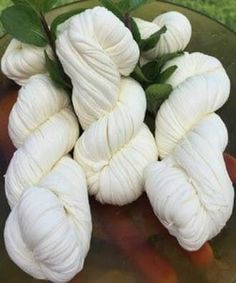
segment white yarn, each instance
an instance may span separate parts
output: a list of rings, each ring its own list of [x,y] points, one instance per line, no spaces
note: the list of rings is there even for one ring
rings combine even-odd
[[[78,122],[71,108],[70,101],[66,93],[53,86],[49,78],[45,75],[38,75],[30,78],[25,86],[21,88],[17,101],[12,110],[10,117],[9,129],[13,142],[18,148],[13,157],[8,168],[5,179],[5,187],[7,198],[12,210],[6,224],[4,235],[6,248],[13,261],[26,272],[36,278],[49,280],[57,283],[69,281],[82,269],[85,257],[89,248],[91,233],[91,218],[85,176],[79,165],[66,154],[72,150],[79,134]]]
[[[163,158],[170,154],[181,139],[192,127],[194,125],[205,116],[221,108],[227,100],[230,92],[230,81],[221,63],[216,58],[199,53],[194,53],[190,54],[186,53],[184,55],[169,61],[165,66],[163,70],[174,65],[179,66],[175,72],[166,83],[171,84],[175,90],[172,93],[168,100],[162,106],[158,114],[156,121],[156,139],[159,150],[159,155]]]
[[[157,115],[156,122],[156,140],[160,156],[163,160],[149,165],[145,172],[145,185],[147,193],[156,215],[163,224],[186,250],[197,250],[208,240],[217,235],[225,225],[232,212],[234,200],[234,190],[226,169],[222,154],[228,142],[227,130],[223,122],[215,112],[227,101],[230,91],[230,81],[221,63],[215,58],[199,53],[185,54],[168,62],[164,69],[176,64],[178,68],[168,81],[174,88],[170,96],[162,105]]]
[[[36,130],[49,120],[51,116],[58,115],[62,109],[65,113],[65,109],[69,109],[67,111],[74,119],[71,109],[69,96],[62,89],[56,88],[51,82],[49,78],[45,75],[39,75],[30,79],[27,84],[20,89],[18,94],[17,101],[13,107],[10,114],[9,119],[9,126],[8,124],[9,134],[11,139],[16,148],[22,147],[27,138]],[[75,127],[76,123],[74,121],[74,127]]]
[[[155,142],[151,133],[143,123],[146,107],[145,95],[140,85],[130,78],[121,78],[121,75],[128,76],[133,70],[139,59],[139,49],[130,32],[121,21],[105,8],[97,7],[73,17],[59,27],[59,35],[56,42],[57,52],[65,71],[72,80],[73,88],[73,104],[82,126],[85,131],[78,141],[75,147],[74,157],[83,168],[86,174],[90,193],[96,196],[99,201],[114,204],[122,205],[135,200],[141,193],[143,189],[143,171],[147,164],[156,159],[157,155]]]
[[[22,85],[26,84],[26,83],[31,76],[38,74],[42,74],[47,72],[44,51],[45,49],[51,55],[51,51],[49,47],[43,48],[30,45],[22,43],[16,39],[12,39],[5,52],[1,60],[1,69],[4,74],[8,77],[16,82],[17,84]]]
[[[140,32],[142,39],[146,39],[156,32],[160,30],[162,27],[166,26],[167,30],[163,35],[162,33],[160,40],[156,46],[152,49],[148,51],[142,53],[143,57],[150,60],[162,55],[175,52],[184,50],[188,44],[191,38],[192,30],[191,24],[187,18],[182,14],[178,12],[173,11],[167,12],[158,16],[151,22],[145,21],[138,18],[134,18]]]

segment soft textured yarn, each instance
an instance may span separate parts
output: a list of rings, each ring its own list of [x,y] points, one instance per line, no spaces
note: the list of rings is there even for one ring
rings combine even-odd
[[[143,191],[143,171],[146,165],[157,158],[157,151],[153,136],[143,122],[146,108],[146,103],[144,91],[138,83],[131,79],[122,77],[127,76],[132,72],[139,59],[139,49],[130,32],[121,21],[105,8],[96,7],[73,17],[60,26],[58,32],[58,38],[56,42],[57,52],[65,71],[72,81],[73,87],[73,104],[82,126],[85,131],[76,144],[75,148],[74,157],[83,168],[87,177],[89,192],[102,202],[121,205],[134,201]]]
[[[1,60],[1,69],[4,74],[8,77],[13,80],[20,85],[24,85],[28,80],[32,76],[38,74],[43,74],[47,72],[44,51],[45,49],[51,55],[50,47],[43,48],[35,46],[22,43],[16,39],[12,39],[5,52]]]
[[[145,171],[145,185],[147,193],[156,215],[163,224],[186,250],[197,250],[208,240],[217,235],[225,225],[232,212],[234,200],[234,190],[225,166],[222,154],[228,142],[227,130],[223,122],[215,112],[227,101],[230,91],[230,81],[221,63],[215,58],[199,53],[186,54],[168,62],[164,69],[172,65],[177,65],[178,69],[168,81],[174,88],[170,96],[162,105],[156,117],[156,139],[161,161],[150,164]]]
[[[188,19],[182,14],[178,12],[173,11],[167,12],[162,14],[158,16],[151,22],[146,21],[138,18],[134,18],[140,32],[142,39],[146,39],[156,32],[160,30],[162,27],[166,26],[167,30],[163,35],[162,33],[160,40],[156,46],[152,49],[148,51],[142,52],[142,57],[150,60],[162,55],[175,52],[184,50],[188,44],[191,38],[192,30],[191,25]]]
[[[4,235],[6,248],[13,261],[26,272],[36,278],[48,280],[58,283],[68,282],[82,269],[85,257],[89,249],[91,233],[91,219],[85,175],[79,165],[72,158],[67,155],[73,148],[79,134],[78,120],[72,110],[68,96],[64,91],[55,87],[46,75],[37,75],[30,78],[25,86],[20,89],[18,98],[10,114],[9,130],[11,138],[18,149],[14,154],[5,176],[5,189],[7,198],[12,210],[7,220]]]

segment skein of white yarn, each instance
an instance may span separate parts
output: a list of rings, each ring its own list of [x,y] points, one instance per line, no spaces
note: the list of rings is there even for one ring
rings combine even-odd
[[[121,76],[128,76],[133,70],[139,59],[139,49],[130,32],[119,19],[106,9],[101,7],[96,7],[73,17],[59,27],[58,36],[56,43],[58,55],[66,73],[71,78],[73,86],[73,104],[82,126],[85,131],[78,141],[75,147],[74,158],[83,168],[87,177],[90,194],[95,195],[99,201],[118,205],[123,205],[135,200],[143,192],[143,171],[146,165],[157,159],[157,152],[154,139],[150,131],[143,122],[146,108],[146,103],[144,91],[138,83],[129,78],[122,78]]]
[[[140,32],[142,39],[146,39],[158,31],[163,27],[166,26],[167,30],[164,34],[162,34],[160,39],[156,46],[150,50],[142,53],[142,57],[149,60],[154,59],[158,56],[161,56],[166,54],[184,50],[187,46],[191,38],[192,28],[190,23],[186,16],[178,12],[173,11],[167,12],[162,14],[158,16],[151,22],[146,21],[138,18],[134,18]]]
[[[6,248],[13,261],[26,272],[36,278],[49,280],[58,283],[68,282],[81,270],[90,245],[91,231],[91,219],[85,175],[79,165],[67,155],[72,150],[79,135],[79,131],[77,119],[72,110],[68,96],[64,91],[55,87],[46,75],[37,75],[30,78],[25,86],[20,89],[18,98],[10,114],[9,131],[14,144],[18,147],[9,165],[5,178],[5,188],[8,201],[12,209],[6,223],[4,234]]]
[[[156,140],[160,156],[163,160],[149,165],[145,172],[145,185],[147,193],[155,213],[159,219],[172,235],[176,237],[182,247],[188,250],[197,250],[208,240],[217,235],[225,225],[232,212],[234,200],[234,190],[226,169],[222,154],[228,142],[227,130],[223,122],[215,112],[227,101],[230,91],[230,81],[220,62],[215,58],[199,53],[186,54],[168,62],[164,69],[172,65],[177,65],[178,69],[167,82],[175,88],[170,96],[162,105],[156,117]]]
[[[50,47],[43,48],[35,46],[22,43],[16,39],[12,39],[5,52],[1,59],[1,69],[4,74],[11,79],[14,80],[17,84],[22,85],[26,84],[26,83],[31,76],[38,74],[43,74],[47,72],[44,51],[45,49],[51,55]]]

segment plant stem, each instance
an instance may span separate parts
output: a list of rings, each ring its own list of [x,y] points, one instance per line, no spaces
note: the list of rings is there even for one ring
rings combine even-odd
[[[63,68],[56,52],[56,49],[55,42],[52,37],[51,33],[46,20],[42,12],[40,12],[40,19],[45,32],[46,36],[48,40],[48,42],[52,50],[54,59],[57,63],[58,67],[62,69],[63,71]],[[72,91],[72,87],[71,82],[68,76],[64,73],[65,86],[66,85],[68,87],[69,91]]]
[[[124,23],[126,27],[130,30],[131,30],[131,21],[130,16],[128,12],[126,12],[124,16]]]
[[[56,53],[56,50],[55,43],[52,38],[51,33],[45,18],[42,12],[40,14],[40,19],[46,35],[50,46],[51,46],[52,51],[56,61],[60,63],[59,59]]]

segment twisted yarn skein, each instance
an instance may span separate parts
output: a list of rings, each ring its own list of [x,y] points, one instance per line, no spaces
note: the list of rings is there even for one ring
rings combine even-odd
[[[138,83],[130,78],[126,78],[133,70],[139,59],[139,49],[130,32],[119,19],[105,8],[96,7],[73,17],[60,26],[56,43],[58,55],[67,74],[71,78],[73,86],[73,101],[74,107],[84,131],[75,146],[74,157],[84,170],[87,178],[90,194],[94,195],[101,202],[119,205],[123,205],[135,200],[143,192],[143,171],[147,164],[156,159],[157,153],[155,142],[151,133],[143,122],[146,108],[146,103],[144,91]]]
[[[145,185],[147,193],[156,215],[170,233],[176,237],[182,247],[188,250],[197,250],[208,240],[217,235],[225,225],[232,212],[234,197],[234,190],[226,169],[222,154],[228,142],[227,130],[221,118],[215,112],[227,101],[230,91],[230,81],[222,65],[216,58],[199,53],[185,54],[168,62],[164,69],[175,64],[179,67],[168,81],[174,88],[170,96],[162,105],[156,117],[156,140],[161,160],[149,165],[145,171]]]
[[[23,270],[36,278],[64,283],[69,281],[81,270],[90,245],[91,231],[92,226],[85,175],[80,167],[68,154],[72,150],[79,135],[78,121],[72,110],[68,96],[64,91],[55,87],[46,75],[37,75],[31,77],[26,84],[19,92],[18,98],[11,112],[9,120],[9,131],[11,138],[17,149],[11,161],[5,176],[5,189],[7,198],[12,210],[6,222],[4,236],[6,248],[12,260]]]

